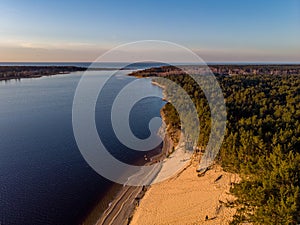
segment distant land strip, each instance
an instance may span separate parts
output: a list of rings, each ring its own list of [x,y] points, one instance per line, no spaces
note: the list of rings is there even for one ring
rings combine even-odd
[[[134,69],[129,67],[121,68],[90,68],[74,66],[0,66],[0,80],[5,80],[27,78],[36,78],[44,76],[48,76],[62,74],[67,74],[72,72],[83,71],[89,70],[90,71],[133,70]],[[300,64],[290,65],[282,65],[284,64],[277,65],[273,64],[269,65],[214,65],[209,67],[212,72],[217,75],[263,75],[267,74],[276,75],[291,75],[300,74]],[[170,73],[179,75],[186,72],[182,71],[187,67],[189,72],[193,72],[197,73],[197,70],[204,66],[186,65],[180,66],[167,66],[153,67],[149,69],[142,70],[133,72],[129,75],[140,77],[157,76],[166,76]]]
[[[80,71],[84,71],[88,69],[83,67],[69,66],[0,66],[0,80],[18,79],[25,78],[35,78],[45,76],[49,76],[59,74],[67,74],[73,72]]]
[[[36,78],[44,76],[48,76],[62,74],[68,74],[73,72],[82,71],[87,71],[85,70],[94,71],[115,70],[120,70],[131,69],[129,68],[121,68],[123,69],[115,68],[90,68],[74,66],[0,66],[0,80],[20,79],[23,78]]]
[[[300,74],[300,64],[290,65],[282,65],[284,64],[277,65],[273,64],[269,65],[267,64],[265,65],[218,65],[208,66],[212,73],[216,75],[268,75],[266,74],[273,75],[296,75]],[[189,73],[193,73],[197,74],[200,70],[199,69],[203,68],[207,68],[207,66],[199,65],[200,66],[190,65],[184,65],[180,66],[166,66],[156,67],[148,69],[137,71],[131,73],[128,75],[140,77],[159,76],[163,77],[171,74],[174,75],[181,75],[187,73],[184,71],[188,71]]]

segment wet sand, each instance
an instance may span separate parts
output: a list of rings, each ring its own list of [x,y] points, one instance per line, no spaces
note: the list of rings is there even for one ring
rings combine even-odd
[[[132,218],[133,212],[148,188],[148,186],[127,186],[125,185],[120,191],[115,199],[111,202],[110,206],[106,209],[99,219],[96,224],[99,225],[120,225],[129,224]],[[150,161],[145,165],[155,164],[160,161],[164,159],[167,151],[173,146],[169,143],[167,135],[164,139],[164,144],[162,149],[160,153],[151,157],[151,161]],[[157,177],[157,173],[161,170],[161,164],[159,163],[156,169],[152,174],[154,178]],[[164,132],[165,128],[166,127],[162,126],[159,132]]]
[[[136,205],[138,200],[137,199],[141,198],[144,193],[143,187],[135,187],[125,186],[121,191],[116,199],[112,202],[110,206],[103,214],[97,223],[99,225],[118,224],[122,225],[123,224],[128,224],[131,215]]]

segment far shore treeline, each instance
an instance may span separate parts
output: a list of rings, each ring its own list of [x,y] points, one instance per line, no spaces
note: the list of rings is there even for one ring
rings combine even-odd
[[[73,66],[0,66],[0,80],[18,79],[23,78],[34,78],[43,76],[47,76],[59,74],[64,74],[73,72],[78,71],[84,71],[88,68]]]
[[[176,67],[174,66],[167,66],[155,67],[143,70],[135,71],[130,75],[141,77],[157,76],[158,73],[161,77],[169,75],[181,74],[185,74],[182,69],[186,68],[190,71],[194,69],[203,68],[208,68],[216,75],[263,75],[267,74],[272,75],[296,75],[300,74],[300,64],[277,64],[245,65],[218,65],[208,65],[210,66],[202,65],[197,66],[187,65],[188,66],[182,65]]]
[[[231,191],[238,199],[227,206],[237,207],[237,212],[231,224],[237,224],[248,222],[255,224],[288,224],[295,225],[300,223],[300,65],[262,65],[250,66],[225,65],[223,66],[211,66],[222,89],[225,98],[227,111],[227,125],[225,137],[216,162],[221,164],[224,170],[240,174],[242,181],[232,186]],[[210,112],[208,104],[203,92],[194,80],[180,69],[170,66],[164,66],[135,72],[130,75],[141,77],[155,76],[167,78],[175,82],[185,89],[193,101],[199,114],[200,126],[200,132],[198,146],[204,148],[208,141],[211,127]],[[173,134],[181,127],[177,112],[169,102],[163,109],[167,125],[174,128],[167,131]],[[165,94],[172,99],[173,92],[166,87]],[[163,86],[167,86],[162,79],[154,80]],[[193,126],[192,120],[189,126]]]
[[[37,65],[37,66],[24,65],[2,66],[0,64],[0,81],[3,80],[17,79],[26,78],[38,78],[38,77],[55,75],[64,74],[68,74],[73,72],[84,71],[88,70],[91,71],[103,71],[126,70],[130,70],[134,68],[128,67],[121,68],[115,67],[98,67],[98,65],[94,65],[90,68],[89,65],[85,66],[79,66],[61,65],[41,66]],[[90,63],[85,63],[88,64]]]

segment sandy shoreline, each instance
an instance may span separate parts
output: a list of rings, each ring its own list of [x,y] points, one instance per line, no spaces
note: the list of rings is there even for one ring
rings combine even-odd
[[[123,225],[124,224],[137,225],[144,224],[142,225],[191,224],[229,224],[232,218],[235,213],[235,209],[226,207],[225,204],[234,200],[234,198],[229,192],[231,185],[239,181],[238,175],[232,174],[224,171],[219,165],[215,165],[205,173],[205,175],[199,177],[196,171],[201,157],[200,153],[191,155],[184,152],[184,142],[175,147],[175,152],[168,158],[165,159],[156,179],[169,178],[161,182],[153,184],[149,187],[131,187],[125,186],[111,205],[105,212],[97,223],[98,225],[109,224]],[[191,157],[191,160],[181,160],[184,158]]]
[[[136,209],[130,225],[157,225],[176,224],[180,225],[185,224],[229,224],[235,212],[234,208],[225,207],[224,203],[234,200],[234,197],[229,194],[230,184],[238,180],[238,176],[230,173],[224,172],[220,166],[215,166],[202,177],[198,177],[196,171],[197,165],[195,162],[191,164],[177,176],[163,182],[151,186],[142,199],[139,206]],[[208,220],[206,220],[206,216],[208,216]]]
[[[235,212],[235,209],[225,207],[224,203],[234,200],[234,197],[229,194],[230,184],[237,182],[238,176],[223,171],[221,167],[216,165],[211,169],[206,172],[204,176],[198,177],[196,170],[199,165],[200,159],[200,155],[194,155],[185,152],[184,143],[179,143],[175,150],[167,160],[164,155],[174,146],[170,142],[170,137],[164,138],[164,146],[163,153],[158,155],[154,161],[164,159],[163,164],[154,181],[165,180],[161,182],[153,184],[149,187],[133,187],[125,186],[113,201],[110,206],[103,214],[96,224],[98,225],[109,224],[124,225],[128,224],[133,225],[142,225],[191,224],[228,224]],[[164,86],[152,81],[152,85],[160,86],[164,91]],[[161,119],[164,120],[164,114]]]
[[[139,203],[149,186],[130,186],[124,185],[121,190],[117,194],[117,195],[110,204],[108,208],[106,209],[98,220],[96,225],[114,225],[114,224],[118,225],[129,224],[132,218],[134,210]],[[151,159],[146,165],[154,164],[164,159],[167,151],[173,146],[169,144],[168,137],[164,138],[163,146],[160,153],[151,157]],[[165,127],[164,123],[159,130],[158,135],[162,137],[165,135]],[[155,180],[157,176],[160,169],[161,164],[157,164],[157,170],[152,173]]]
[[[130,225],[161,225],[206,224],[229,224],[237,209],[225,207],[225,203],[231,202],[235,199],[230,193],[230,188],[232,184],[239,181],[238,175],[230,173],[224,172],[220,165],[214,165],[211,169],[206,172],[204,176],[199,177],[196,171],[198,167],[201,158],[200,154],[189,155],[185,153],[184,143],[179,143],[175,152],[171,155],[171,159],[166,159],[163,166],[158,175],[157,179],[161,177],[171,177],[159,183],[152,184],[146,192],[136,208],[130,223]],[[156,82],[152,81],[152,85],[160,86],[163,90],[163,94],[165,97],[164,86]],[[177,171],[173,171],[177,164],[181,164],[181,169]],[[192,158],[189,160],[185,161],[184,158]]]

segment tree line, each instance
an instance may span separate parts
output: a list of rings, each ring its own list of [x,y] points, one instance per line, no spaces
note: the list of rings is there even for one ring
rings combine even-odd
[[[221,164],[225,171],[239,173],[242,178],[241,182],[232,186],[231,191],[238,199],[232,203],[238,209],[231,224],[240,224],[246,222],[250,222],[254,224],[300,224],[300,218],[300,88],[300,75],[284,74],[267,74],[260,75],[240,75],[230,76],[222,74],[216,76],[225,98],[227,115],[227,124],[225,137],[216,162]],[[206,147],[211,129],[210,111],[207,101],[203,92],[194,80],[188,75],[176,68],[173,75],[170,67],[168,71],[162,70],[162,76],[180,85],[189,95],[195,104],[200,120],[200,134],[197,146]],[[163,108],[166,119],[166,123],[175,130],[181,126],[176,109],[169,103]],[[175,95],[171,89],[165,93],[171,100]],[[160,72],[150,71],[149,75],[160,76]],[[139,71],[146,77],[147,71]],[[161,79],[156,80],[166,86]],[[193,121],[190,121],[190,126],[193,127]]]

